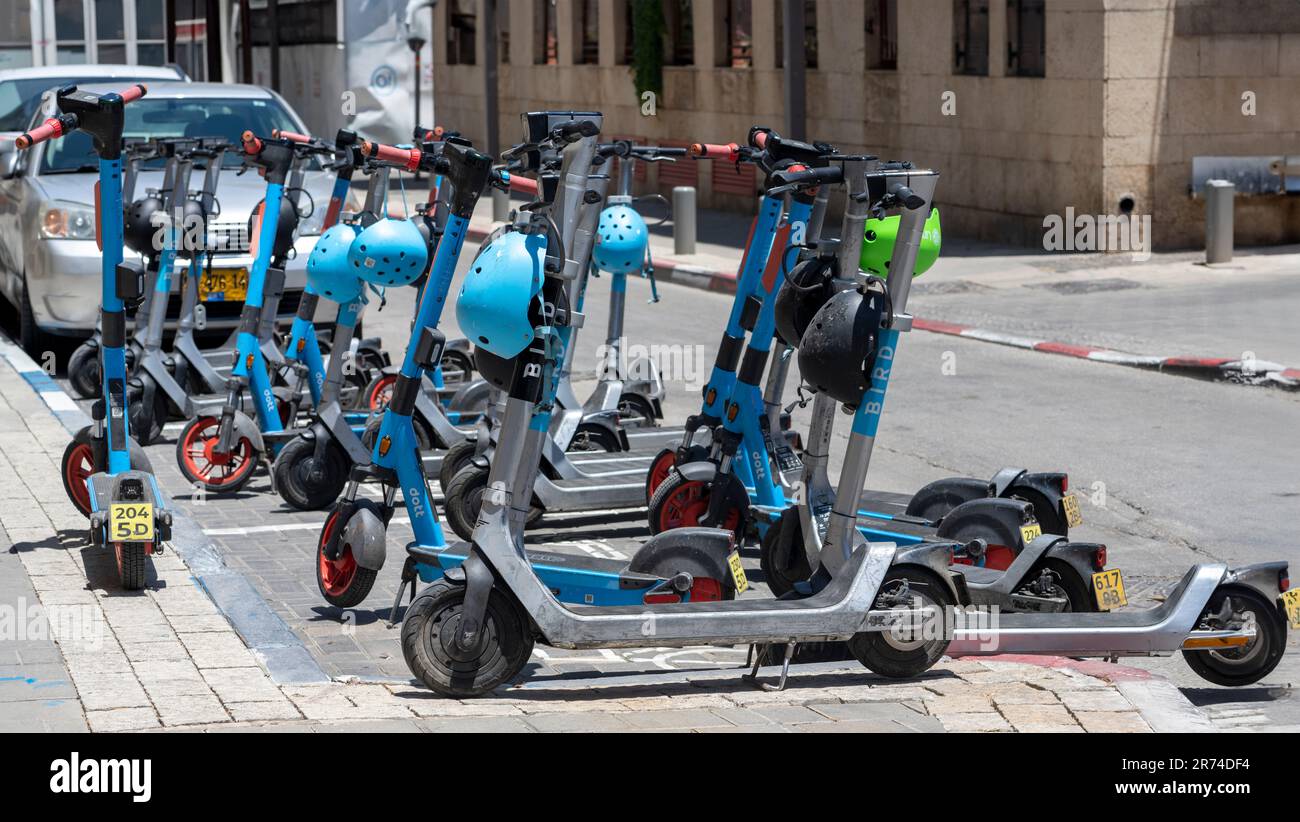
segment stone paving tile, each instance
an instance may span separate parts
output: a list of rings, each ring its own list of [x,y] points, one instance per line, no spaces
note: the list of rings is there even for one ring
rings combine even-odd
[[[524,721],[535,730],[546,732],[556,732],[628,731],[633,728],[624,715],[592,711],[588,712],[552,713],[525,716]]]
[[[1111,712],[1107,711],[1074,711],[1074,717],[1087,733],[1151,733],[1151,728],[1136,711]]]
[[[1125,697],[1116,691],[1093,690],[1083,691],[1065,691],[1060,693],[1060,699],[1068,709],[1076,713],[1083,712],[1105,712],[1130,711],[1134,708]]]
[[[417,725],[427,732],[436,733],[533,733],[537,730],[521,718],[496,716],[483,718],[457,717],[434,718],[418,720]]]
[[[226,702],[225,707],[235,722],[249,722],[256,721],[301,719],[302,715],[289,700],[282,698],[277,701],[261,702]]]
[[[809,707],[798,705],[790,705],[784,706],[770,705],[754,708],[755,712],[776,723],[784,725],[793,725],[807,723],[822,723],[831,721],[827,716]]]
[[[948,732],[996,732],[1013,731],[1012,726],[998,713],[953,713],[940,715],[939,719]]]
[[[1003,717],[1019,732],[1053,732],[1073,729],[1078,727],[1069,711],[1062,705],[1022,703],[1000,704],[999,709]]]
[[[210,691],[205,694],[186,695],[174,694],[155,701],[155,707],[164,725],[183,725],[202,724],[229,721],[230,717],[219,699]]]
[[[91,731],[101,732],[130,731],[159,727],[161,723],[152,708],[120,708],[107,710],[87,710],[85,719]]]

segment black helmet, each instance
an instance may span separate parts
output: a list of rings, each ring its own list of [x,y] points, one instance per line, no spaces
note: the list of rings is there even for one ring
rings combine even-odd
[[[159,249],[155,248],[154,237],[158,227],[152,224],[153,214],[163,211],[164,205],[158,191],[149,189],[145,197],[136,200],[124,208],[124,241],[126,246],[137,253],[147,256],[156,253]]]
[[[856,408],[868,386],[876,358],[880,333],[890,317],[887,293],[882,289],[860,288],[841,292],[831,297],[813,317],[802,337],[799,349],[799,365],[803,380],[817,391],[825,393],[840,403]]]
[[[789,272],[776,296],[776,302],[774,307],[776,332],[780,340],[787,345],[797,347],[809,323],[817,312],[835,293],[834,279],[838,276],[839,270],[837,255],[831,251],[802,260]]]
[[[180,241],[178,245],[179,252],[187,256],[192,256],[196,253],[204,250],[206,243],[206,232],[207,214],[202,204],[198,199],[187,198],[181,209]]]
[[[287,254],[293,243],[293,236],[298,224],[299,214],[290,197],[286,196],[281,198],[279,215],[273,253],[273,258],[279,258]],[[250,241],[255,243],[258,237],[255,222],[258,212],[263,206],[265,201],[261,200],[255,207],[249,219],[248,226]]]

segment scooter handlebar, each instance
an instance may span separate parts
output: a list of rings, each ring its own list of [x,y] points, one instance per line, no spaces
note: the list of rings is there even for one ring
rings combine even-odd
[[[789,191],[813,189],[825,184],[835,184],[844,181],[843,166],[837,164],[825,167],[811,168],[800,165],[794,165],[786,169],[775,171],[768,177],[772,185],[766,192],[771,195]]]
[[[139,99],[147,94],[147,86],[143,84],[135,84],[118,93],[122,98],[124,103],[129,103]]]
[[[413,172],[420,168],[422,152],[416,148],[405,149],[370,141],[362,141],[360,145],[363,155],[378,160],[383,163],[399,167]]]
[[[15,138],[15,146],[20,149],[25,149],[48,140],[59,138],[76,129],[79,119],[76,114],[64,114],[57,117],[49,118],[41,125]]]
[[[290,131],[277,129],[272,131],[272,138],[283,139],[298,143],[311,143],[313,138],[308,135]]]
[[[513,191],[529,195],[536,195],[538,192],[538,183],[536,180],[515,174],[509,174],[509,187]]]
[[[715,144],[695,143],[688,148],[687,154],[698,159],[718,159],[734,162],[740,160],[741,146],[735,143],[723,144]]]

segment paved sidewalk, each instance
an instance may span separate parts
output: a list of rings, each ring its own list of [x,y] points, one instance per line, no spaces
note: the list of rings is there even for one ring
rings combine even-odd
[[[1164,681],[1127,668],[1056,660],[947,660],[916,681],[890,682],[854,666],[826,665],[798,669],[785,692],[764,692],[741,681],[738,668],[629,677],[537,678],[483,700],[442,700],[408,681],[300,681],[301,670],[274,665],[264,636],[249,636],[249,624],[264,633],[267,622],[250,621],[245,610],[265,605],[238,598],[240,612],[219,608],[223,587],[241,578],[189,536],[200,531],[178,510],[177,544],[152,559],[149,585],[139,593],[119,590],[110,553],[86,545],[84,521],[66,500],[57,469],[69,432],[50,409],[63,401],[33,392],[30,361],[6,345],[0,358],[0,482],[8,491],[0,516],[5,546],[0,606],[51,616],[49,636],[32,638],[0,637],[0,730],[75,730],[504,731],[698,731],[702,732],[969,731],[1088,731],[1213,730],[1203,716]],[[220,503],[238,509],[238,499]]]

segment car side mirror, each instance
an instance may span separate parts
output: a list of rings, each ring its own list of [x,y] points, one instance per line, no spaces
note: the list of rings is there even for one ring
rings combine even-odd
[[[11,179],[17,176],[20,168],[20,157],[19,152],[16,147],[11,144],[0,150],[0,179],[6,180]]]

